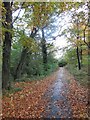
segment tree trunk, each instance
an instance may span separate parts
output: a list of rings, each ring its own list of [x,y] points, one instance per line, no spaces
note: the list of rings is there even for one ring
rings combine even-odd
[[[12,20],[12,8],[10,2],[4,2],[4,8],[6,9],[5,18],[5,26],[4,26],[6,30],[5,32],[5,36],[3,44],[3,52],[2,67],[2,88],[4,89],[8,89],[10,86],[10,61],[11,47],[12,35],[10,31],[12,30],[12,24],[11,26]]]
[[[90,88],[90,1],[88,2],[88,88]],[[88,111],[88,116],[90,112]],[[89,97],[88,100],[89,100]],[[89,110],[89,109],[88,110]]]
[[[88,15],[88,53],[90,56],[90,1],[88,4],[88,12],[89,10]]]
[[[79,54],[79,50],[78,45],[76,51],[77,54],[78,66],[79,71],[81,68],[80,58]]]
[[[22,71],[24,68],[24,67],[27,63],[26,64],[26,60],[28,53],[28,48],[24,47],[23,48],[21,55],[20,60],[15,71],[14,78],[14,80],[20,78],[22,73]],[[34,38],[38,30],[35,28],[33,28],[33,29],[30,36],[32,38]]]
[[[79,47],[78,46],[80,45],[77,45],[76,51],[77,55],[78,67],[79,71],[81,68],[81,64],[79,51]],[[77,20],[77,32],[78,30],[77,35],[77,41],[78,41],[80,37],[79,32],[79,27],[78,18]]]
[[[43,58],[44,70],[47,71],[47,51],[46,42],[44,34],[44,31],[42,27],[42,43],[41,41],[42,45],[42,52]]]
[[[82,43],[80,46],[80,54],[81,66],[83,64],[82,61]]]
[[[20,77],[22,73],[22,71],[24,67],[24,62],[26,61],[27,55],[27,48],[23,48],[21,55],[21,57],[16,69],[15,72],[14,76],[14,80]]]

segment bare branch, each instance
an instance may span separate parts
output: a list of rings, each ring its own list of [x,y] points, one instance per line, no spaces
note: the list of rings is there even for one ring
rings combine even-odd
[[[21,9],[20,9],[17,16],[16,17],[13,21],[12,24],[12,26],[17,19],[18,19],[19,15],[20,15]]]
[[[23,2],[18,13],[18,14],[14,20],[13,19],[12,26],[14,23],[18,18],[22,9],[22,5],[23,6],[25,2]]]
[[[85,31],[86,29],[83,30],[84,36],[84,43],[90,48],[89,44],[86,42],[85,37]]]

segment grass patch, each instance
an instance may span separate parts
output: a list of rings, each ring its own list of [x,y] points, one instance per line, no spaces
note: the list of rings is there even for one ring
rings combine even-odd
[[[74,75],[75,79],[82,85],[85,87],[89,86],[88,85],[88,66],[84,65],[84,67],[83,65],[81,70],[77,70],[79,69],[77,68],[76,67],[72,65],[68,65],[66,68],[68,69],[70,73]]]
[[[42,75],[43,76],[37,76],[27,77],[23,77],[19,79],[16,79],[15,83],[16,82],[28,82],[38,80],[40,80],[46,77]]]
[[[3,95],[7,96],[8,97],[17,92],[21,91],[23,88],[18,88],[20,87],[15,88],[17,87],[12,87],[8,90],[4,90],[2,91]]]

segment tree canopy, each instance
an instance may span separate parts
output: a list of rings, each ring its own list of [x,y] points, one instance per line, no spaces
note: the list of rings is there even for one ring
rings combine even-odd
[[[2,21],[1,19],[2,25],[2,37],[3,47],[1,48],[0,49],[4,49],[2,51],[2,78],[3,88],[6,89],[10,88],[11,84],[11,81],[15,81],[20,79],[33,77],[40,76],[45,76],[49,74],[58,68],[58,61],[61,62],[55,58],[56,51],[59,51],[55,47],[53,43],[53,39],[54,41],[58,38],[56,37],[64,36],[67,40],[70,45],[68,45],[65,49],[64,47],[65,54],[63,53],[64,58],[67,63],[72,65],[73,64],[80,69],[82,69],[82,68],[85,63],[85,58],[89,57],[90,42],[89,42],[88,38],[89,20],[88,16],[89,12],[89,7],[87,1],[86,3],[72,2],[20,2],[22,3],[16,2],[3,2],[2,5]],[[70,24],[67,28],[63,28],[66,24],[62,25],[63,30],[59,32],[56,36],[55,33],[62,26],[59,26],[57,21],[61,18],[61,23],[63,23],[63,21],[62,16],[66,15],[66,13],[70,14]],[[51,42],[48,41],[51,40]]]

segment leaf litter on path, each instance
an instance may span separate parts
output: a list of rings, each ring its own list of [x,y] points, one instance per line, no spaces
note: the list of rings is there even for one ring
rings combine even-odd
[[[60,70],[62,70],[62,68],[60,68],[59,73],[57,72],[53,72],[55,73],[48,77],[43,80],[28,82],[17,82],[16,85],[18,87],[22,87],[23,89],[23,90],[16,93],[12,94],[8,97],[7,96],[3,96],[2,103],[2,108],[3,118],[26,118],[43,118],[41,117],[47,118],[51,113],[52,109],[51,104],[52,106],[52,101],[53,97],[52,92],[54,92],[54,88],[53,85],[57,86],[58,84],[57,82],[56,84],[57,78],[57,74],[60,74]],[[62,92],[60,92],[60,96],[62,96],[62,99],[55,99],[53,108],[54,107],[58,106],[57,107],[58,110],[56,114],[54,110],[54,112],[52,116],[52,118],[57,118],[57,116],[61,117],[62,118],[66,118],[68,112],[67,112],[69,108],[68,109],[67,102],[63,99],[65,98],[70,104],[70,108],[72,112],[72,118],[88,118],[88,104],[87,106],[88,98],[88,90],[85,88],[79,85],[74,78],[70,74],[66,69],[63,69],[64,75],[63,82],[62,80],[63,85],[62,88]],[[62,111],[59,110],[63,109],[65,114],[61,115]],[[45,109],[48,108],[47,110]]]

